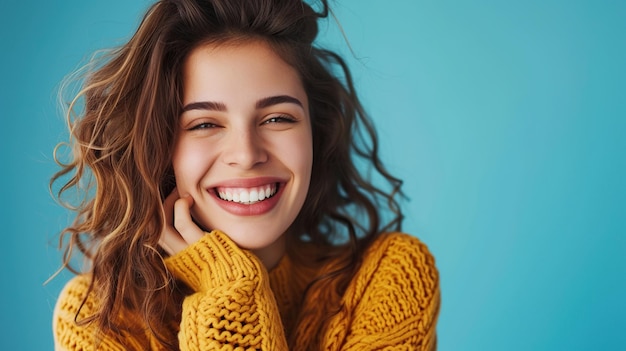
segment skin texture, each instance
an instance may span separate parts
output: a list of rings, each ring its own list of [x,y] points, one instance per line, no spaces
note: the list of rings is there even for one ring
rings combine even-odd
[[[307,96],[297,72],[280,58],[264,42],[247,42],[217,46],[205,45],[193,50],[184,65],[184,83],[183,110],[172,159],[177,188],[164,202],[167,224],[160,243],[171,254],[175,254],[199,239],[207,231],[216,229],[224,232],[240,247],[252,250],[268,268],[273,267],[284,253],[284,234],[302,208],[309,187],[313,157],[312,134]],[[217,196],[217,187],[223,192],[239,193],[243,189],[272,187],[278,190],[271,198],[249,205],[221,199]]]

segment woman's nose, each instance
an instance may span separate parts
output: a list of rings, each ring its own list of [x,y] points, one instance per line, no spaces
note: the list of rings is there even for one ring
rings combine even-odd
[[[259,164],[265,163],[267,161],[268,157],[264,144],[260,136],[253,130],[247,130],[243,131],[234,131],[226,138],[224,148],[222,153],[224,162],[232,166],[235,166],[244,169],[249,169]]]

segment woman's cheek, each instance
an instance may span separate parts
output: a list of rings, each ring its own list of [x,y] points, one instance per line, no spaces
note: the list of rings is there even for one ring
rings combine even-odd
[[[172,162],[179,192],[190,192],[194,185],[199,183],[203,172],[205,161],[208,155],[208,150],[203,146],[201,142],[193,140],[186,140],[184,139],[179,141],[175,149]]]

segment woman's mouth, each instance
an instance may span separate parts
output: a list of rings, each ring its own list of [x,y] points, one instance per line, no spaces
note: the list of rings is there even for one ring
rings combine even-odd
[[[264,201],[273,197],[278,191],[281,183],[272,183],[253,187],[215,187],[215,193],[218,198],[222,200],[245,205],[250,205]]]

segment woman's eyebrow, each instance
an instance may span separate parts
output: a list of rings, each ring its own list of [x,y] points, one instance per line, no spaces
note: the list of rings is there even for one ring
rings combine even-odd
[[[201,102],[193,102],[188,104],[183,107],[183,112],[189,111],[192,110],[205,110],[220,111],[222,112],[227,111],[226,105],[225,104],[220,102],[204,101],[199,101]]]
[[[295,104],[303,108],[302,102],[296,98],[292,96],[286,95],[279,95],[277,96],[273,96],[264,98],[257,101],[256,106],[257,109],[263,108],[283,103],[290,103]]]
[[[259,109],[283,103],[290,103],[295,104],[303,108],[302,102],[298,99],[292,96],[286,95],[278,95],[264,98],[257,101],[255,107]],[[221,102],[207,101],[199,101],[197,102],[193,102],[188,104],[183,107],[183,113],[192,110],[203,110],[218,111],[223,112],[228,110],[225,104]]]

